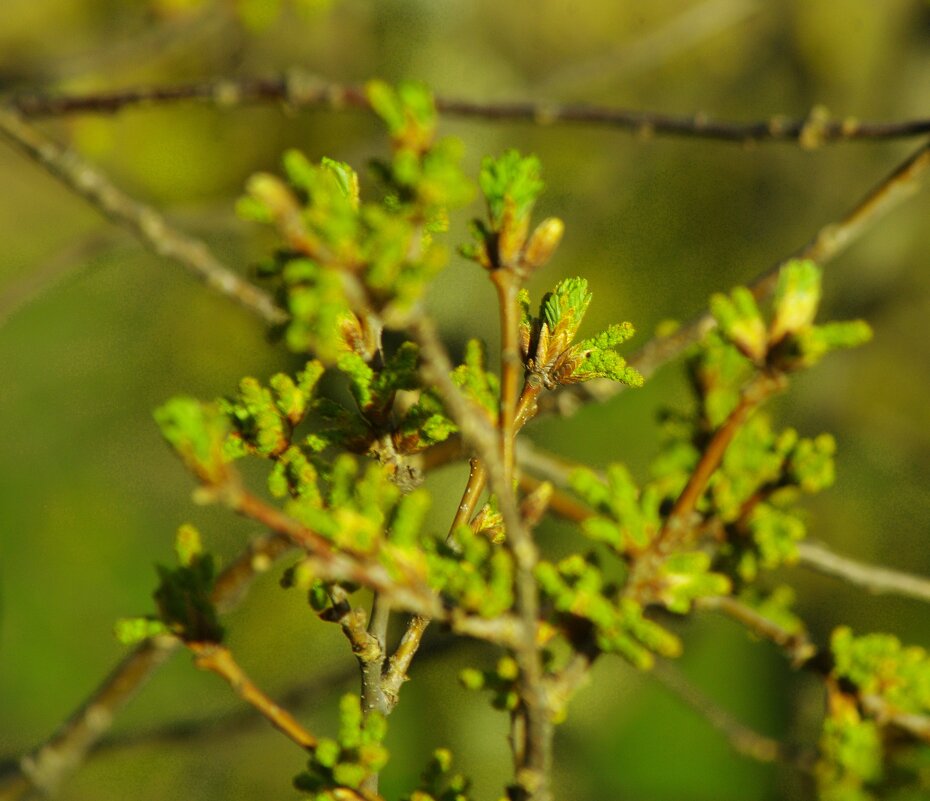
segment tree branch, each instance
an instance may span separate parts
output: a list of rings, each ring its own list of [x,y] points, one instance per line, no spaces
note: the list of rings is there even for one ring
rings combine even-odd
[[[877,594],[890,594],[913,598],[930,603],[930,579],[924,577],[858,561],[835,553],[823,545],[809,541],[805,541],[797,544],[799,563],[804,566],[823,574],[837,578]]]
[[[179,642],[173,637],[159,637],[145,641],[124,658],[98,688],[49,739],[21,759],[18,770],[0,780],[0,800],[9,801],[23,797],[34,789],[51,795],[82,762],[88,752],[111,727],[116,715],[122,710],[155,672],[177,649]],[[227,611],[236,605],[253,578],[270,567],[274,560],[291,548],[289,542],[281,536],[267,536],[254,539],[245,551],[220,574],[215,584],[211,599],[219,611]]]
[[[674,136],[741,144],[779,142],[793,142],[809,148],[829,143],[910,138],[930,133],[930,117],[899,121],[860,121],[851,117],[831,118],[818,108],[802,119],[777,115],[754,121],[719,120],[702,113],[685,115],[590,104],[563,104],[526,100],[487,102],[441,96],[436,98],[437,110],[448,116],[496,122],[502,121],[525,122],[541,126],[572,124],[612,128],[641,136]],[[369,109],[363,85],[339,84],[296,69],[281,76],[227,78],[169,85],[152,85],[81,94],[37,92],[15,96],[10,104],[24,116],[37,118],[81,114],[111,114],[133,107],[193,102],[227,108],[266,103],[281,103],[293,109]]]
[[[667,547],[669,542],[681,542],[684,533],[693,530],[692,520],[695,510],[711,478],[721,464],[730,444],[749,416],[768,396],[784,386],[785,380],[780,376],[760,374],[741,392],[737,405],[708,441],[692,473],[669,514],[655,542],[661,548]]]
[[[201,643],[193,642],[186,645],[195,656],[195,663],[198,668],[216,673],[227,682],[237,695],[254,708],[290,739],[306,750],[314,750],[317,745],[317,738],[311,734],[289,713],[278,705],[253,682],[237,663],[229,649],[214,643]]]
[[[498,445],[500,441],[497,432],[460,392],[450,378],[452,366],[432,322],[422,315],[411,331],[420,346],[423,376],[427,385],[435,386],[460,430],[463,440],[473,448],[487,471],[490,487],[497,496],[507,535],[506,544],[514,556],[516,609],[521,625],[520,637],[511,647],[520,668],[520,691],[526,723],[524,743],[514,751],[519,755],[516,778],[523,797],[532,801],[551,801],[551,790],[549,784],[553,727],[543,668],[536,640],[539,612],[539,598],[534,572],[538,557],[536,545],[518,510],[512,485],[507,481],[507,473]]]
[[[65,149],[30,125],[13,109],[0,107],[0,135],[75,193],[79,195],[112,221],[128,230],[145,246],[157,254],[176,261],[210,289],[227,297],[258,316],[268,325],[277,325],[287,321],[287,314],[277,306],[269,295],[240,277],[214,255],[205,243],[173,228],[157,210],[134,199],[111,183],[105,175],[80,158],[75,152]]]

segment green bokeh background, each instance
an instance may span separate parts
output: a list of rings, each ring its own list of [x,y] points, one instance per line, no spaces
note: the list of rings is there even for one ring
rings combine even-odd
[[[88,694],[123,651],[111,634],[115,618],[150,610],[155,561],[168,561],[175,527],[194,521],[221,556],[232,556],[256,527],[190,501],[191,480],[160,441],[150,411],[174,393],[211,397],[230,391],[238,379],[298,365],[249,315],[207,292],[173,263],[156,258],[4,143],[0,148],[0,688],[0,758],[17,755],[40,741]],[[818,103],[838,114],[891,120],[928,114],[930,5],[916,0],[731,0],[619,2],[612,0],[396,0],[285,4],[277,14],[266,0],[5,0],[0,6],[0,92],[39,89],[83,90],[300,68],[337,81],[420,78],[440,93],[482,100],[520,98],[592,102],[747,119],[804,115]],[[708,293],[745,281],[794,250],[889,171],[916,143],[844,144],[809,152],[788,144],[744,147],[691,140],[641,140],[611,130],[446,120],[442,128],[464,140],[473,174],[482,155],[513,146],[540,155],[549,188],[539,212],[563,217],[568,231],[558,256],[534,281],[538,292],[570,273],[588,277],[596,294],[589,326],[630,318],[642,343],[664,318],[686,319],[704,307]],[[806,435],[832,430],[839,440],[837,485],[809,505],[811,533],[844,553],[930,575],[927,533],[930,516],[930,343],[929,195],[908,201],[827,268],[826,307],[833,317],[867,316],[876,340],[859,352],[838,355],[797,381],[776,414]],[[163,209],[178,226],[201,236],[244,274],[269,240],[231,213],[235,197],[252,171],[275,168],[286,146],[363,165],[386,148],[378,124],[363,112],[292,112],[271,106],[220,110],[182,104],[42,123],[42,128],[102,167],[118,185]],[[720,736],[652,679],[604,658],[558,733],[556,783],[559,799],[742,800],[809,797],[810,787],[789,770],[752,763],[733,754]],[[297,798],[289,780],[303,765],[299,750],[260,725],[183,744],[146,741],[96,756],[62,789],[64,800]],[[491,664],[493,652],[470,645],[425,656],[415,667],[388,736],[394,758],[383,779],[388,798],[410,788],[434,746],[449,745],[475,781],[477,798],[496,798],[510,771],[505,718],[454,680],[461,666]],[[792,674],[778,654],[724,621],[707,618],[683,625],[683,671],[726,709],[772,736],[812,743],[822,704],[815,682]],[[315,732],[332,729],[337,696],[354,683],[331,684],[317,678],[352,662],[340,634],[314,618],[295,594],[279,590],[276,569],[228,619],[232,647],[257,682],[274,696],[301,682],[317,688],[316,698],[299,714]],[[638,390],[564,420],[541,420],[526,435],[542,447],[597,465],[622,459],[641,472],[655,452],[655,409],[687,398],[674,365]],[[795,568],[783,572],[799,588],[799,607],[821,642],[839,621],[860,631],[889,630],[916,644],[930,641],[927,610],[914,602],[873,597]],[[235,710],[240,705],[216,677],[199,673],[182,654],[163,670],[115,724],[118,737]],[[476,333],[496,342],[493,289],[474,267],[455,258],[429,300],[454,348]],[[463,483],[460,469],[433,476],[437,527]],[[554,523],[542,533],[557,548],[571,530]],[[465,237],[459,220],[450,241]]]

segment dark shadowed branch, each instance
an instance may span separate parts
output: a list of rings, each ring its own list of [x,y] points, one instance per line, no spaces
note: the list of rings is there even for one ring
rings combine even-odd
[[[861,121],[851,117],[833,118],[819,108],[799,119],[777,114],[761,120],[741,121],[715,119],[704,113],[686,115],[590,104],[563,104],[529,100],[488,102],[443,96],[436,97],[437,110],[449,116],[489,121],[516,121],[537,125],[576,124],[611,128],[642,136],[676,136],[735,143],[794,142],[808,148],[838,142],[911,138],[930,133],[930,117],[899,121]],[[29,93],[14,97],[12,103],[23,115],[36,118],[80,114],[111,114],[133,107],[195,102],[225,108],[264,103],[280,103],[292,109],[369,109],[363,85],[340,84],[295,69],[282,76],[229,78],[168,85],[152,85],[84,93]]]

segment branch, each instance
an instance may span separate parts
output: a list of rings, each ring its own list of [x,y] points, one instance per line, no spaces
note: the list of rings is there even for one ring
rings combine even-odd
[[[437,619],[458,633],[507,647],[513,648],[521,640],[523,628],[519,621],[507,614],[488,619],[463,614],[457,609],[447,609],[434,590],[417,579],[405,584],[373,557],[337,550],[329,541],[307,528],[298,521],[254,495],[241,490],[230,491],[227,501],[233,510],[260,523],[306,551],[315,576],[325,582],[353,582],[376,592],[391,606],[415,614]]]
[[[33,789],[51,795],[80,764],[88,752],[111,727],[115,718],[156,671],[177,649],[179,642],[172,637],[158,637],[144,642],[123,659],[98,688],[49,739],[21,759],[18,770],[0,780],[0,800],[9,801],[23,797]],[[220,574],[215,584],[211,599],[219,611],[227,611],[237,604],[251,581],[256,575],[267,570],[273,562],[290,548],[288,541],[278,536],[256,538],[244,552]]]
[[[0,135],[71,190],[82,197],[112,221],[128,230],[145,246],[159,255],[176,261],[210,289],[233,300],[241,306],[256,314],[268,325],[277,325],[286,321],[288,315],[277,306],[269,295],[240,277],[214,255],[205,243],[173,228],[157,210],[134,199],[111,183],[105,175],[83,160],[75,153],[62,147],[29,124],[13,109],[0,107]]]
[[[507,470],[497,446],[500,441],[497,432],[463,395],[450,378],[452,366],[432,322],[423,315],[410,331],[418,343],[423,364],[421,368],[426,385],[435,386],[460,430],[463,441],[472,447],[486,470],[491,490],[497,495],[507,537],[506,542],[514,557],[516,610],[521,624],[520,636],[511,646],[520,669],[520,693],[526,722],[524,743],[514,751],[518,754],[516,778],[524,797],[533,801],[551,801],[549,782],[553,727],[543,668],[536,640],[539,614],[539,598],[534,572],[538,557],[536,545],[517,508],[513,487],[507,478]]]
[[[789,632],[751,607],[734,598],[727,596],[697,598],[695,605],[699,609],[718,611],[741,624],[754,635],[772,642],[788,655],[794,667],[808,667],[818,653],[818,649],[807,637],[805,633]],[[828,669],[819,672],[828,673]]]
[[[754,121],[719,120],[702,113],[684,115],[589,104],[560,104],[526,100],[487,102],[440,96],[436,98],[437,109],[445,115],[493,122],[514,121],[537,125],[576,124],[612,128],[641,136],[673,136],[742,144],[776,142],[795,142],[807,147],[840,142],[912,138],[930,133],[930,119],[922,118],[900,121],[860,121],[851,117],[830,118],[820,109],[815,109],[806,117],[792,119],[780,114]],[[193,102],[227,108],[266,103],[281,103],[293,109],[369,109],[364,86],[331,82],[296,69],[282,76],[265,78],[251,77],[229,78],[169,85],[151,85],[88,93],[30,93],[13,97],[12,106],[24,116],[36,118],[83,114],[111,114],[133,107]]]
[[[664,547],[668,545],[667,540],[681,541],[683,533],[691,530],[695,510],[710,480],[722,462],[730,444],[749,416],[768,396],[784,386],[785,378],[776,375],[760,374],[740,395],[737,405],[709,440],[684,488],[676,501],[655,542]]]
[[[930,603],[930,579],[924,577],[861,562],[835,553],[823,545],[808,541],[797,544],[799,563],[823,574],[843,580],[877,594],[885,593],[908,597]]]
[[[251,705],[275,727],[300,746],[306,750],[314,750],[317,745],[317,739],[299,724],[293,716],[274,702],[261,689],[256,686],[238,664],[229,649],[214,643],[199,643],[193,642],[186,645],[195,656],[195,663],[198,668],[216,673],[228,683],[238,696]]]
[[[757,300],[769,296],[774,290],[781,269],[790,261],[798,258],[811,259],[821,266],[833,260],[883,216],[921,187],[918,180],[930,164],[930,142],[923,145],[875,186],[839,220],[826,224],[803,246],[768,270],[760,274],[748,284]],[[654,374],[659,368],[699,341],[717,325],[710,312],[705,311],[670,334],[653,338],[627,361],[647,378]],[[540,413],[547,411],[571,412],[581,403],[589,401],[603,402],[622,392],[626,385],[600,379],[560,388],[556,395],[545,398],[540,405]]]
[[[117,751],[159,743],[163,744],[183,746],[187,744],[200,743],[213,737],[225,737],[253,730],[261,719],[251,707],[237,709],[209,717],[174,721],[135,732],[123,732],[105,737],[94,746],[90,756],[95,756],[111,751]],[[358,674],[357,668],[351,665],[333,668],[306,681],[294,685],[283,691],[280,696],[282,705],[294,710],[306,709],[313,703],[324,698],[336,688],[349,684]],[[432,640],[419,649],[419,662],[426,662],[463,644],[460,638],[446,637]],[[14,767],[17,760],[0,757],[0,771]]]

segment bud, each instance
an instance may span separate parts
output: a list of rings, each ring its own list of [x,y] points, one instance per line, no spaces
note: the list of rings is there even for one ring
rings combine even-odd
[[[560,243],[564,232],[564,224],[560,218],[551,217],[544,220],[534,230],[527,243],[523,255],[523,264],[527,270],[534,271],[547,263]]]
[[[246,186],[248,194],[266,208],[272,219],[282,219],[298,212],[299,208],[296,198],[284,182],[272,175],[265,173],[259,173],[250,178]]]
[[[797,260],[788,263],[781,271],[774,299],[775,315],[771,330],[771,342],[778,342],[787,335],[796,334],[805,329],[810,327],[813,322],[821,296],[820,269],[810,260]]]

